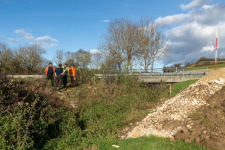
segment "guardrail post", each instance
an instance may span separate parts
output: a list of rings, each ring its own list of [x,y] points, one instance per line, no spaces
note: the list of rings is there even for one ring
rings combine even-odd
[[[178,78],[177,68],[176,66],[176,72]]]
[[[141,69],[139,69],[139,78],[141,78]]]
[[[183,79],[184,77],[184,67],[183,69]]]

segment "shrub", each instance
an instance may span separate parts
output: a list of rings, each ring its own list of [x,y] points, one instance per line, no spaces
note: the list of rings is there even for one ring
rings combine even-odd
[[[58,98],[54,96],[52,90],[34,79],[27,81],[29,82],[23,81],[22,85],[17,82],[12,83],[10,79],[2,77],[0,89],[2,93],[0,100],[0,106],[1,110],[0,119],[0,148],[3,149],[83,149],[88,148],[103,149],[107,149],[109,145],[117,142],[118,140],[117,135],[119,135],[122,128],[131,122],[147,115],[148,111],[147,110],[144,114],[143,111],[154,103],[162,98],[163,94],[168,87],[162,84],[156,85],[140,84],[136,78],[124,75],[126,76],[119,76],[116,78],[95,83],[91,86],[84,84],[79,86],[79,90],[83,92],[75,96],[80,105],[76,110],[70,110],[66,107],[62,107],[63,103]]]
[[[45,87],[41,86],[37,83],[33,83],[33,85],[20,85],[19,83],[5,77],[6,76],[1,76],[0,81],[0,89],[1,93],[0,102],[0,142],[0,149],[25,149],[42,148],[45,144],[47,140],[59,137],[60,136],[65,133],[67,129],[65,129],[62,122],[69,124],[68,118],[65,114],[66,114],[66,110],[63,106],[62,108],[60,102],[55,96],[54,98],[52,91]],[[73,122],[74,125],[78,125],[75,118]]]

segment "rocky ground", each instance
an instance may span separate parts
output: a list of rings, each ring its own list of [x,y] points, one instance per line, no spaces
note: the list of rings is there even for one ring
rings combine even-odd
[[[219,69],[219,70],[211,72],[207,75],[203,77],[198,81],[174,97],[166,101],[160,106],[152,110],[153,113],[148,114],[141,122],[137,122],[137,126],[133,128],[130,132],[127,132],[130,129],[123,129],[128,134],[121,138],[136,138],[136,137],[153,135],[163,137],[168,137],[172,140],[177,139],[183,139],[187,142],[195,141],[199,144],[208,148],[224,149],[225,145],[225,90],[225,69]]]
[[[61,92],[58,92],[57,90],[57,94],[60,99],[63,100],[65,105],[69,108],[73,109],[78,107],[79,105],[79,100],[76,98],[81,94],[80,90],[75,87],[70,87],[70,85],[68,85],[67,88],[63,88],[62,87]]]

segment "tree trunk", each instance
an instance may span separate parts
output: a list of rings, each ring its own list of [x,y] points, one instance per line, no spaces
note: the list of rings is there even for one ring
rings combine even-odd
[[[119,71],[121,71],[121,65],[119,61],[118,64]]]
[[[146,74],[147,72],[147,63],[145,58],[145,67],[144,65],[145,69]]]
[[[153,62],[151,65],[151,71],[153,74]]]

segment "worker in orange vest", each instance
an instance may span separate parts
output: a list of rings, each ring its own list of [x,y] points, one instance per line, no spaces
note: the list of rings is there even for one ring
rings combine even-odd
[[[49,78],[51,81],[52,86],[54,86],[54,81],[55,69],[52,65],[51,61],[49,64],[50,65],[46,67],[45,72],[45,73],[47,77],[48,78],[46,78],[48,82]]]
[[[76,73],[76,69],[73,64],[72,64],[70,68],[69,67],[69,72],[71,79],[71,87],[75,87],[75,83]]]

